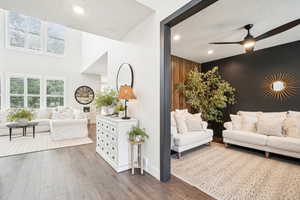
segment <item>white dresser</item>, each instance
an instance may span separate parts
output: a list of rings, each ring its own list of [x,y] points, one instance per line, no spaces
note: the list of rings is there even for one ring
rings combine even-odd
[[[96,122],[97,125],[96,130],[97,135],[96,137],[97,141],[96,148],[96,152],[118,172],[121,172],[127,170],[131,167],[130,158],[130,145],[128,141],[128,133],[132,127],[138,125],[138,120],[134,119],[127,120],[123,120],[119,118],[107,117],[101,115],[97,115]]]

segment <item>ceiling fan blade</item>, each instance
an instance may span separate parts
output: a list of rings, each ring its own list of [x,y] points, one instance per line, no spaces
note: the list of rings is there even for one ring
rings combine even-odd
[[[213,43],[208,43],[211,44],[241,44],[241,42],[211,42]]]
[[[300,19],[298,19],[293,21],[278,27],[263,34],[256,37],[255,40],[257,41],[262,40],[275,35],[279,34],[288,30],[300,24]]]

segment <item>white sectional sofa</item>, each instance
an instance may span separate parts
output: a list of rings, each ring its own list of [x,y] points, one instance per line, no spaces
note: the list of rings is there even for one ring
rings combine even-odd
[[[88,136],[88,126],[87,128],[88,123],[87,116],[83,112],[76,109],[71,108],[67,107],[58,107],[51,109],[39,109],[34,111],[35,115],[35,119],[33,120],[39,123],[36,129],[36,133],[46,132],[50,132],[51,136],[53,140],[60,140],[77,138],[86,137]],[[2,110],[0,116],[0,136],[8,136],[8,129],[6,126],[7,120],[7,116],[10,110]],[[18,130],[14,130],[14,133],[21,133],[21,129],[16,129]]]
[[[231,115],[231,121],[224,124],[225,129],[227,129],[223,131],[223,140],[226,146],[228,146],[228,144],[232,144],[260,150],[265,152],[265,156],[269,158],[269,153],[273,153],[298,158],[300,158],[300,112],[291,111],[285,112],[270,113],[256,112],[245,112],[241,111],[236,115]]]
[[[204,144],[210,144],[210,143],[213,139],[213,131],[209,129],[207,129],[207,122],[202,121],[201,119],[201,115],[199,115],[199,126],[200,124],[199,130],[195,129],[196,130],[188,130],[188,125],[186,129],[187,130],[182,130],[182,126],[184,126],[186,122],[185,123],[186,118],[182,117],[176,118],[175,113],[178,112],[187,112],[187,110],[176,110],[178,111],[171,112],[171,149],[176,152],[178,153],[178,158],[182,157],[181,156],[181,153],[187,150],[200,146]]]

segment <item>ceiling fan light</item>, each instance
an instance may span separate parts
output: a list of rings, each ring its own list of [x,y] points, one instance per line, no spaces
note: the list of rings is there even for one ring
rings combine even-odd
[[[250,49],[254,47],[255,43],[255,41],[248,41],[243,44],[243,45],[245,49]]]

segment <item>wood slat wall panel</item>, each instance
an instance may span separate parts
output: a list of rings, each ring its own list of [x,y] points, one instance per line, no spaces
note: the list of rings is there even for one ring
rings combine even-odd
[[[179,109],[183,109],[188,108],[186,104],[184,96],[177,91],[176,88],[176,84],[180,83],[185,81],[187,76],[188,72],[195,68],[199,69],[200,71],[201,67],[200,64],[192,61],[188,60],[175,56],[171,56],[172,82],[172,106],[172,110]]]

